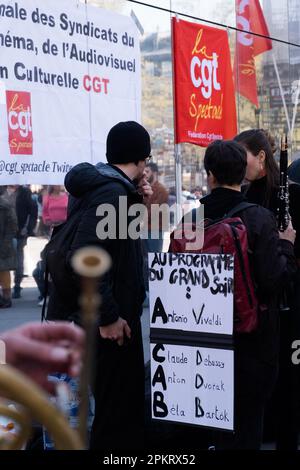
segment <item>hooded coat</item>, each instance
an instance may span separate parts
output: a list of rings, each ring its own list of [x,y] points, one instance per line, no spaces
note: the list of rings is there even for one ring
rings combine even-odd
[[[76,166],[66,175],[65,186],[70,195],[68,214],[68,220],[75,212],[80,214],[79,222],[67,258],[67,264],[77,249],[87,246],[99,246],[107,250],[112,260],[112,267],[101,280],[99,284],[99,292],[101,296],[101,304],[99,314],[99,325],[104,326],[115,322],[119,316],[126,320],[131,330],[131,337],[126,339],[121,347],[115,342],[97,335],[93,365],[95,373],[93,391],[95,399],[95,415],[91,433],[90,448],[95,449],[127,449],[143,446],[144,412],[144,363],[140,316],[142,312],[142,303],[144,299],[143,264],[140,240],[127,237],[120,237],[118,231],[120,214],[120,224],[127,229],[131,219],[126,217],[126,209],[119,207],[120,197],[124,196],[123,203],[127,202],[128,207],[135,203],[142,203],[142,199],[132,181],[120,170],[113,166],[101,163],[96,166],[85,163]],[[116,237],[104,238],[98,225],[105,217],[102,204],[110,204],[110,210],[114,208],[115,216],[107,228],[114,232]],[[57,317],[57,309],[48,310],[47,319],[71,319],[75,312],[69,312],[74,304],[71,298],[60,311],[64,316]],[[74,287],[74,297],[79,299],[80,285]]]
[[[17,232],[17,221],[14,209],[12,207],[8,201],[6,200],[4,196],[0,196],[0,271],[8,271],[16,269],[16,251],[13,244],[13,240],[16,236]]]
[[[142,305],[145,295],[142,270],[142,256],[140,240],[134,240],[128,237],[120,240],[119,233],[119,198],[123,196],[129,208],[133,203],[142,203],[142,199],[132,181],[121,171],[110,165],[99,163],[96,167],[88,163],[83,163],[75,166],[65,177],[65,186],[70,195],[68,211],[68,219],[76,212],[80,211],[80,220],[68,254],[68,263],[77,249],[88,246],[99,246],[108,252],[112,260],[112,266],[108,273],[103,277],[99,285],[99,292],[101,296],[101,305],[99,315],[99,325],[103,326],[115,322],[119,316],[124,318],[131,327],[142,314]],[[55,308],[55,292],[51,295],[47,315],[47,320],[68,320],[76,318],[77,314],[74,310],[74,299],[70,299],[69,305],[64,304],[63,308]],[[97,228],[104,216],[97,215],[97,208],[103,204],[110,204],[115,213],[108,228],[112,233],[115,239],[99,238],[99,228],[97,233]],[[131,220],[122,211],[122,221],[126,220],[126,230]],[[79,288],[74,293],[75,297],[78,298]]]
[[[18,228],[17,239],[23,239],[33,235],[35,227],[37,222],[38,210],[37,204],[32,198],[32,194],[29,188],[25,186],[19,186],[16,193],[16,212],[18,224]]]

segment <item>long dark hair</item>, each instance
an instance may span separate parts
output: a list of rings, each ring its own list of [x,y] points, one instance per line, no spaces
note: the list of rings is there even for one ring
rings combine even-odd
[[[263,204],[264,206],[269,207],[270,201],[275,188],[276,190],[279,185],[279,169],[274,157],[276,150],[275,140],[274,139],[269,132],[263,129],[252,129],[239,133],[234,139],[241,144],[254,155],[257,156],[262,149],[265,153],[266,157],[265,159],[266,171],[266,195]]]

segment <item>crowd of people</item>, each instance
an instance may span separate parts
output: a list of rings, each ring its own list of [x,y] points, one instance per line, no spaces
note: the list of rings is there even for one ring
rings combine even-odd
[[[32,193],[30,186],[0,186],[0,193],[0,285],[1,289],[0,304],[0,309],[9,308],[12,306],[12,299],[21,299],[21,284],[24,277],[24,250],[29,236],[41,236],[49,238],[53,227],[62,223],[66,220],[67,214],[68,196],[64,189],[60,186],[49,186],[47,190],[43,189],[38,193]],[[44,276],[45,270],[41,260],[32,274],[35,279],[39,290],[39,301],[42,301],[44,294]],[[12,288],[10,271],[14,271],[14,284]]]
[[[64,264],[66,268],[61,274],[63,278],[59,285],[52,281],[49,292],[45,292],[45,266],[47,262],[47,248],[43,254],[40,266],[35,274],[41,297],[50,296],[45,318],[49,322],[67,321],[80,324],[80,294],[79,281],[71,266],[72,255],[80,248],[87,246],[100,246],[108,252],[112,260],[112,267],[97,284],[102,300],[98,318],[95,347],[93,392],[95,400],[95,415],[91,433],[91,449],[144,449],[149,443],[145,425],[145,374],[141,326],[141,317],[147,288],[147,267],[145,261],[149,252],[162,251],[165,231],[160,218],[154,227],[150,208],[155,204],[171,205],[175,202],[173,190],[169,191],[159,182],[159,167],[152,161],[150,137],[146,129],[135,121],[117,123],[108,133],[106,145],[107,163],[81,163],[72,168],[65,178],[66,192],[56,185],[41,197],[33,198],[28,187],[2,188],[0,198],[0,262],[1,308],[11,307],[11,297],[20,298],[24,264],[24,247],[37,222],[39,203],[41,216],[40,231],[45,233],[41,223],[53,231],[53,237],[65,230],[66,240]],[[211,221],[220,220],[244,202],[252,203],[237,212],[246,229],[249,249],[243,255],[248,257],[258,304],[258,325],[254,331],[234,334],[235,352],[235,432],[207,434],[200,443],[201,435],[195,427],[190,435],[200,449],[208,439],[218,449],[260,449],[263,440],[264,418],[267,405],[272,394],[275,408],[281,399],[281,381],[286,381],[282,359],[290,345],[300,332],[297,321],[299,302],[297,295],[299,287],[298,267],[300,263],[300,223],[298,206],[300,194],[300,164],[296,161],[289,168],[290,185],[289,189],[291,221],[284,231],[278,231],[276,218],[278,204],[279,170],[273,154],[276,150],[274,141],[269,133],[258,128],[240,133],[231,141],[216,141],[206,149],[204,162],[210,194],[203,195],[200,187],[187,194],[183,193],[188,210],[197,211],[200,204],[204,206],[205,217]],[[120,212],[120,198],[125,198],[129,208],[137,204],[144,204],[148,210],[142,226],[148,235],[143,239],[120,236],[109,237],[107,230],[100,233],[99,224],[107,215],[98,208],[110,204],[115,210],[117,227],[123,223],[128,234],[132,218]],[[292,332],[283,326],[287,320],[280,313],[280,297],[287,289],[290,293],[288,301],[294,328]],[[11,362],[19,365],[23,347],[21,341],[18,359],[11,355]],[[15,271],[14,288],[11,296],[10,271]],[[294,434],[289,439],[297,441],[297,422],[293,422]],[[286,398],[297,407],[295,392]],[[170,433],[167,444],[178,445]],[[282,424],[279,417],[272,426],[279,429]],[[293,369],[287,379],[296,374]],[[30,374],[30,360],[26,369]],[[163,448],[164,442],[155,442]]]

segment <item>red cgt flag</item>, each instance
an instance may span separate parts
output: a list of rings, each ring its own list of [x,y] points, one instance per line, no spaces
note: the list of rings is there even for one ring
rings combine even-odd
[[[267,38],[252,35],[245,31],[249,31],[265,36],[269,36],[268,28],[260,5],[259,0],[236,0],[236,20],[237,28],[244,30],[245,32],[237,32],[237,39],[235,59],[234,69],[236,89],[238,93],[246,98],[256,106],[259,106],[257,94],[255,59],[256,56],[268,50],[272,49],[272,41]]]
[[[233,138],[237,131],[235,96],[227,32],[222,30],[173,18],[172,23],[173,45],[174,77],[175,121],[175,143],[187,142],[206,147],[213,141],[217,139],[228,139]]]

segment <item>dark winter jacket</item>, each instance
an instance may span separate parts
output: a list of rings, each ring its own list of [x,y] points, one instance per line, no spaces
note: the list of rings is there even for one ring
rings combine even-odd
[[[258,204],[272,211],[276,215],[277,211],[278,201],[278,193],[279,187],[275,186],[270,190],[269,200],[267,200],[267,177],[265,176],[258,179],[248,184],[242,185],[242,193],[246,195],[248,202]]]
[[[112,259],[112,267],[99,284],[99,291],[101,295],[101,303],[99,319],[99,325],[106,325],[115,322],[120,315],[131,325],[136,322],[142,312],[142,305],[145,295],[144,289],[140,240],[135,240],[128,238],[120,239],[118,235],[119,225],[119,200],[121,196],[127,198],[128,207],[134,203],[141,203],[142,199],[133,183],[124,173],[112,166],[100,163],[96,167],[88,163],[83,163],[75,166],[66,176],[65,181],[66,188],[70,195],[68,213],[68,219],[79,210],[81,214],[80,221],[68,255],[69,261],[76,250],[85,246],[98,246],[104,248],[110,255]],[[96,232],[98,224],[104,217],[95,214],[100,204],[111,204],[115,209],[116,217],[115,221],[116,239],[99,239]],[[75,310],[71,301],[69,305],[65,304],[63,309],[49,308],[47,314],[47,319],[70,319],[78,313],[70,310]],[[74,291],[74,296],[78,299],[79,289]],[[125,210],[122,214],[122,221],[126,220]],[[57,310],[64,313],[57,316]],[[130,220],[125,225],[126,230]]]
[[[8,271],[16,269],[16,251],[13,244],[13,240],[16,236],[17,230],[17,221],[14,209],[6,199],[5,196],[0,196],[0,271]]]
[[[25,186],[19,186],[17,190],[16,201],[16,212],[18,224],[18,231],[17,238],[25,238],[32,235],[37,222],[38,209],[37,204],[33,199],[30,189]]]
[[[296,263],[293,251],[293,244],[288,241],[279,239],[275,217],[269,210],[259,206],[255,206],[243,211],[239,214],[247,229],[248,242],[251,253],[249,258],[257,288],[257,293],[260,303],[268,306],[267,311],[261,312],[259,330],[253,334],[237,335],[236,341],[242,349],[246,349],[248,354],[254,354],[262,360],[271,364],[275,364],[277,360],[279,333],[279,317],[277,295],[285,285],[289,282],[296,271]],[[224,216],[227,212],[245,199],[244,195],[237,191],[224,188],[216,188],[211,194],[201,199],[201,203],[204,204],[204,212],[205,218],[216,219]]]

